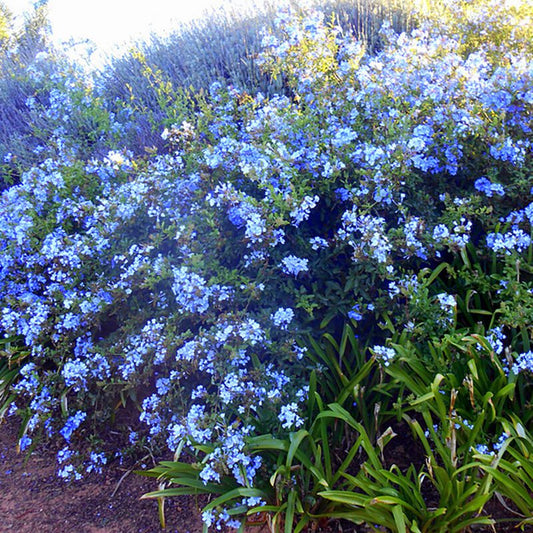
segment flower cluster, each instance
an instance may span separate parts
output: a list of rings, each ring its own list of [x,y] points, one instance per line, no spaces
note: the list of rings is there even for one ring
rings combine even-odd
[[[511,369],[514,374],[518,374],[522,372],[526,372],[533,373],[533,352],[529,351],[519,355],[515,360],[513,364]]]

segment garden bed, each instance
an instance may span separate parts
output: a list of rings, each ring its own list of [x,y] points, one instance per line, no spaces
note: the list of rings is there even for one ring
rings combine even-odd
[[[2,520],[1,530],[22,533],[66,533],[73,532],[96,533],[154,533],[160,530],[156,501],[138,500],[142,494],[154,489],[156,482],[133,474],[124,476],[132,466],[111,463],[102,475],[89,475],[79,482],[66,483],[56,476],[56,450],[42,445],[29,458],[16,452],[17,437],[15,424],[11,422],[2,424],[0,432],[0,513]],[[202,530],[200,513],[193,499],[184,497],[168,500],[166,504],[167,532],[196,533]]]
[[[284,93],[270,98],[217,81],[198,93],[184,91],[143,60],[143,73],[153,90],[153,108],[144,106],[133,90],[116,115],[103,88],[81,79],[70,69],[27,101],[28,110],[53,124],[49,138],[36,126],[38,164],[25,166],[11,153],[0,167],[6,187],[0,202],[0,418],[17,419],[20,427],[8,426],[5,482],[6,527],[59,531],[159,531],[156,501],[167,500],[168,530],[200,531],[198,504],[205,530],[245,529],[251,516],[267,516],[274,533],[380,531],[424,533],[500,532],[533,526],[533,161],[533,7],[528,1],[454,0],[417,15],[417,29],[399,35],[386,23],[375,51],[329,21],[320,11],[281,10],[255,61],[273,78],[284,79]],[[140,157],[128,132],[137,125],[132,116],[149,125],[158,143],[144,145]],[[13,449],[38,455],[24,464]],[[37,61],[26,74],[44,76]],[[138,469],[152,480],[135,477]]]

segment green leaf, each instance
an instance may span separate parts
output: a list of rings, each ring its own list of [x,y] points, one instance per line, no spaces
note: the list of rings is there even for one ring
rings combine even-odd
[[[289,442],[285,440],[275,438],[269,435],[261,435],[259,436],[253,437],[248,440],[248,444],[250,449],[257,450],[269,450],[288,451],[289,447]]]
[[[436,268],[434,268],[431,274],[427,279],[425,282],[426,286],[428,286],[432,284],[435,280],[441,273],[444,270],[450,267],[449,263],[444,262],[439,264]]]
[[[295,489],[291,489],[288,496],[287,501],[287,506],[285,514],[285,533],[293,533],[293,526],[295,510],[295,505],[297,494]]]
[[[409,404],[410,406],[414,407],[418,405],[426,403],[433,399],[434,399],[435,396],[433,391],[425,394],[416,398],[416,399],[411,401]]]
[[[359,507],[365,507],[369,501],[369,497],[365,495],[339,490],[331,490],[329,491],[322,491],[318,493],[321,496],[326,499],[336,502],[342,503]]]
[[[290,467],[292,463],[295,454],[296,454],[301,443],[309,434],[306,429],[302,429],[297,432],[290,434],[290,444],[286,460],[286,465]]]
[[[311,519],[309,516],[303,516],[299,521],[298,523],[294,529],[294,533],[301,533],[306,527],[309,523]]]
[[[240,487],[226,492],[219,497],[214,500],[204,507],[204,511],[211,510],[225,503],[234,499],[239,498],[260,497],[267,500],[268,496],[267,493],[259,489],[251,488]]]
[[[345,458],[343,462],[339,467],[332,480],[332,487],[336,483],[341,476],[343,476],[348,469],[352,464],[354,457],[358,453],[360,449],[361,443],[364,437],[360,435],[359,437],[349,451]]]
[[[401,505],[397,505],[393,507],[392,511],[397,529],[397,533],[407,533],[404,513]]]
[[[375,365],[375,357],[373,357],[368,361],[367,361],[356,375],[351,378],[346,384],[341,391],[338,397],[337,401],[341,406],[345,402],[348,397],[353,394],[354,388],[357,384],[362,382],[368,375],[372,369]]]
[[[503,387],[496,392],[495,397],[496,398],[506,397],[507,396],[511,398],[513,397],[515,388],[516,387],[516,383],[509,383]]]
[[[168,497],[186,495],[195,495],[201,493],[210,493],[211,491],[207,489],[203,491],[189,487],[178,487],[174,488],[169,488],[151,492],[143,494],[139,499],[154,499],[164,497]]]

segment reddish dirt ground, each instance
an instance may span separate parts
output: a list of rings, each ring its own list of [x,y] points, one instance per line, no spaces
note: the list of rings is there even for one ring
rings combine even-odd
[[[167,527],[164,531],[160,527],[156,501],[138,500],[142,494],[157,489],[155,480],[141,477],[132,473],[120,481],[127,469],[114,464],[110,464],[103,476],[91,475],[81,482],[66,483],[56,477],[55,450],[43,448],[37,449],[29,458],[16,452],[16,429],[13,424],[3,423],[0,427],[0,531],[23,533],[154,533],[163,531],[170,533],[197,533],[202,531],[200,515],[193,498],[174,498],[166,502]]]

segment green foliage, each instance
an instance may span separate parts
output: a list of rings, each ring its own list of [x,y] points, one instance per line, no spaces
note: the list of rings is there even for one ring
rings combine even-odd
[[[391,393],[387,389],[388,385],[383,372],[366,346],[360,346],[361,342],[355,334],[351,325],[345,324],[340,338],[337,342],[330,333],[325,333],[320,342],[315,341],[313,337],[309,336],[309,347],[305,355],[318,369],[319,393],[325,404],[334,402],[348,409],[351,414],[362,423],[371,438],[375,438],[384,422],[392,416],[389,409],[395,391]]]
[[[484,455],[479,457],[483,462],[481,468],[494,478],[496,495],[500,498],[505,498],[504,504],[510,511],[512,516],[522,516],[516,521],[520,521],[519,526],[523,529],[528,524],[533,525],[533,435],[518,417],[511,415],[504,425],[509,436],[496,455]],[[513,506],[510,510],[507,505]]]
[[[14,399],[15,401],[16,396],[12,391],[12,387],[16,382],[20,375],[20,369],[29,353],[19,338],[5,338],[0,341],[0,424]]]
[[[353,469],[354,463],[363,451],[371,456],[374,452],[372,441],[361,424],[341,405],[334,403],[325,406],[316,390],[316,376],[312,374],[309,393],[309,428],[290,433],[284,438],[277,438],[267,434],[251,437],[246,440],[246,451],[262,458],[267,472],[271,472],[267,484],[260,482],[255,488],[239,486],[231,476],[225,476],[217,483],[201,481],[200,474],[206,465],[196,454],[205,454],[205,460],[211,450],[203,445],[192,445],[196,451],[192,464],[188,461],[165,461],[151,470],[138,473],[157,478],[163,483],[168,482],[178,487],[163,489],[146,494],[143,498],[163,498],[185,494],[205,494],[220,495],[203,508],[203,513],[209,513],[227,508],[229,515],[238,517],[253,516],[257,513],[268,513],[271,531],[278,533],[302,532],[314,524],[327,523],[331,520],[351,517],[344,506],[322,496],[324,490],[329,491],[344,485],[348,470]],[[381,438],[380,445],[384,446],[392,436],[390,430]],[[260,498],[262,503],[254,505],[245,502],[245,498]],[[185,444],[183,440],[174,457],[179,458]]]

